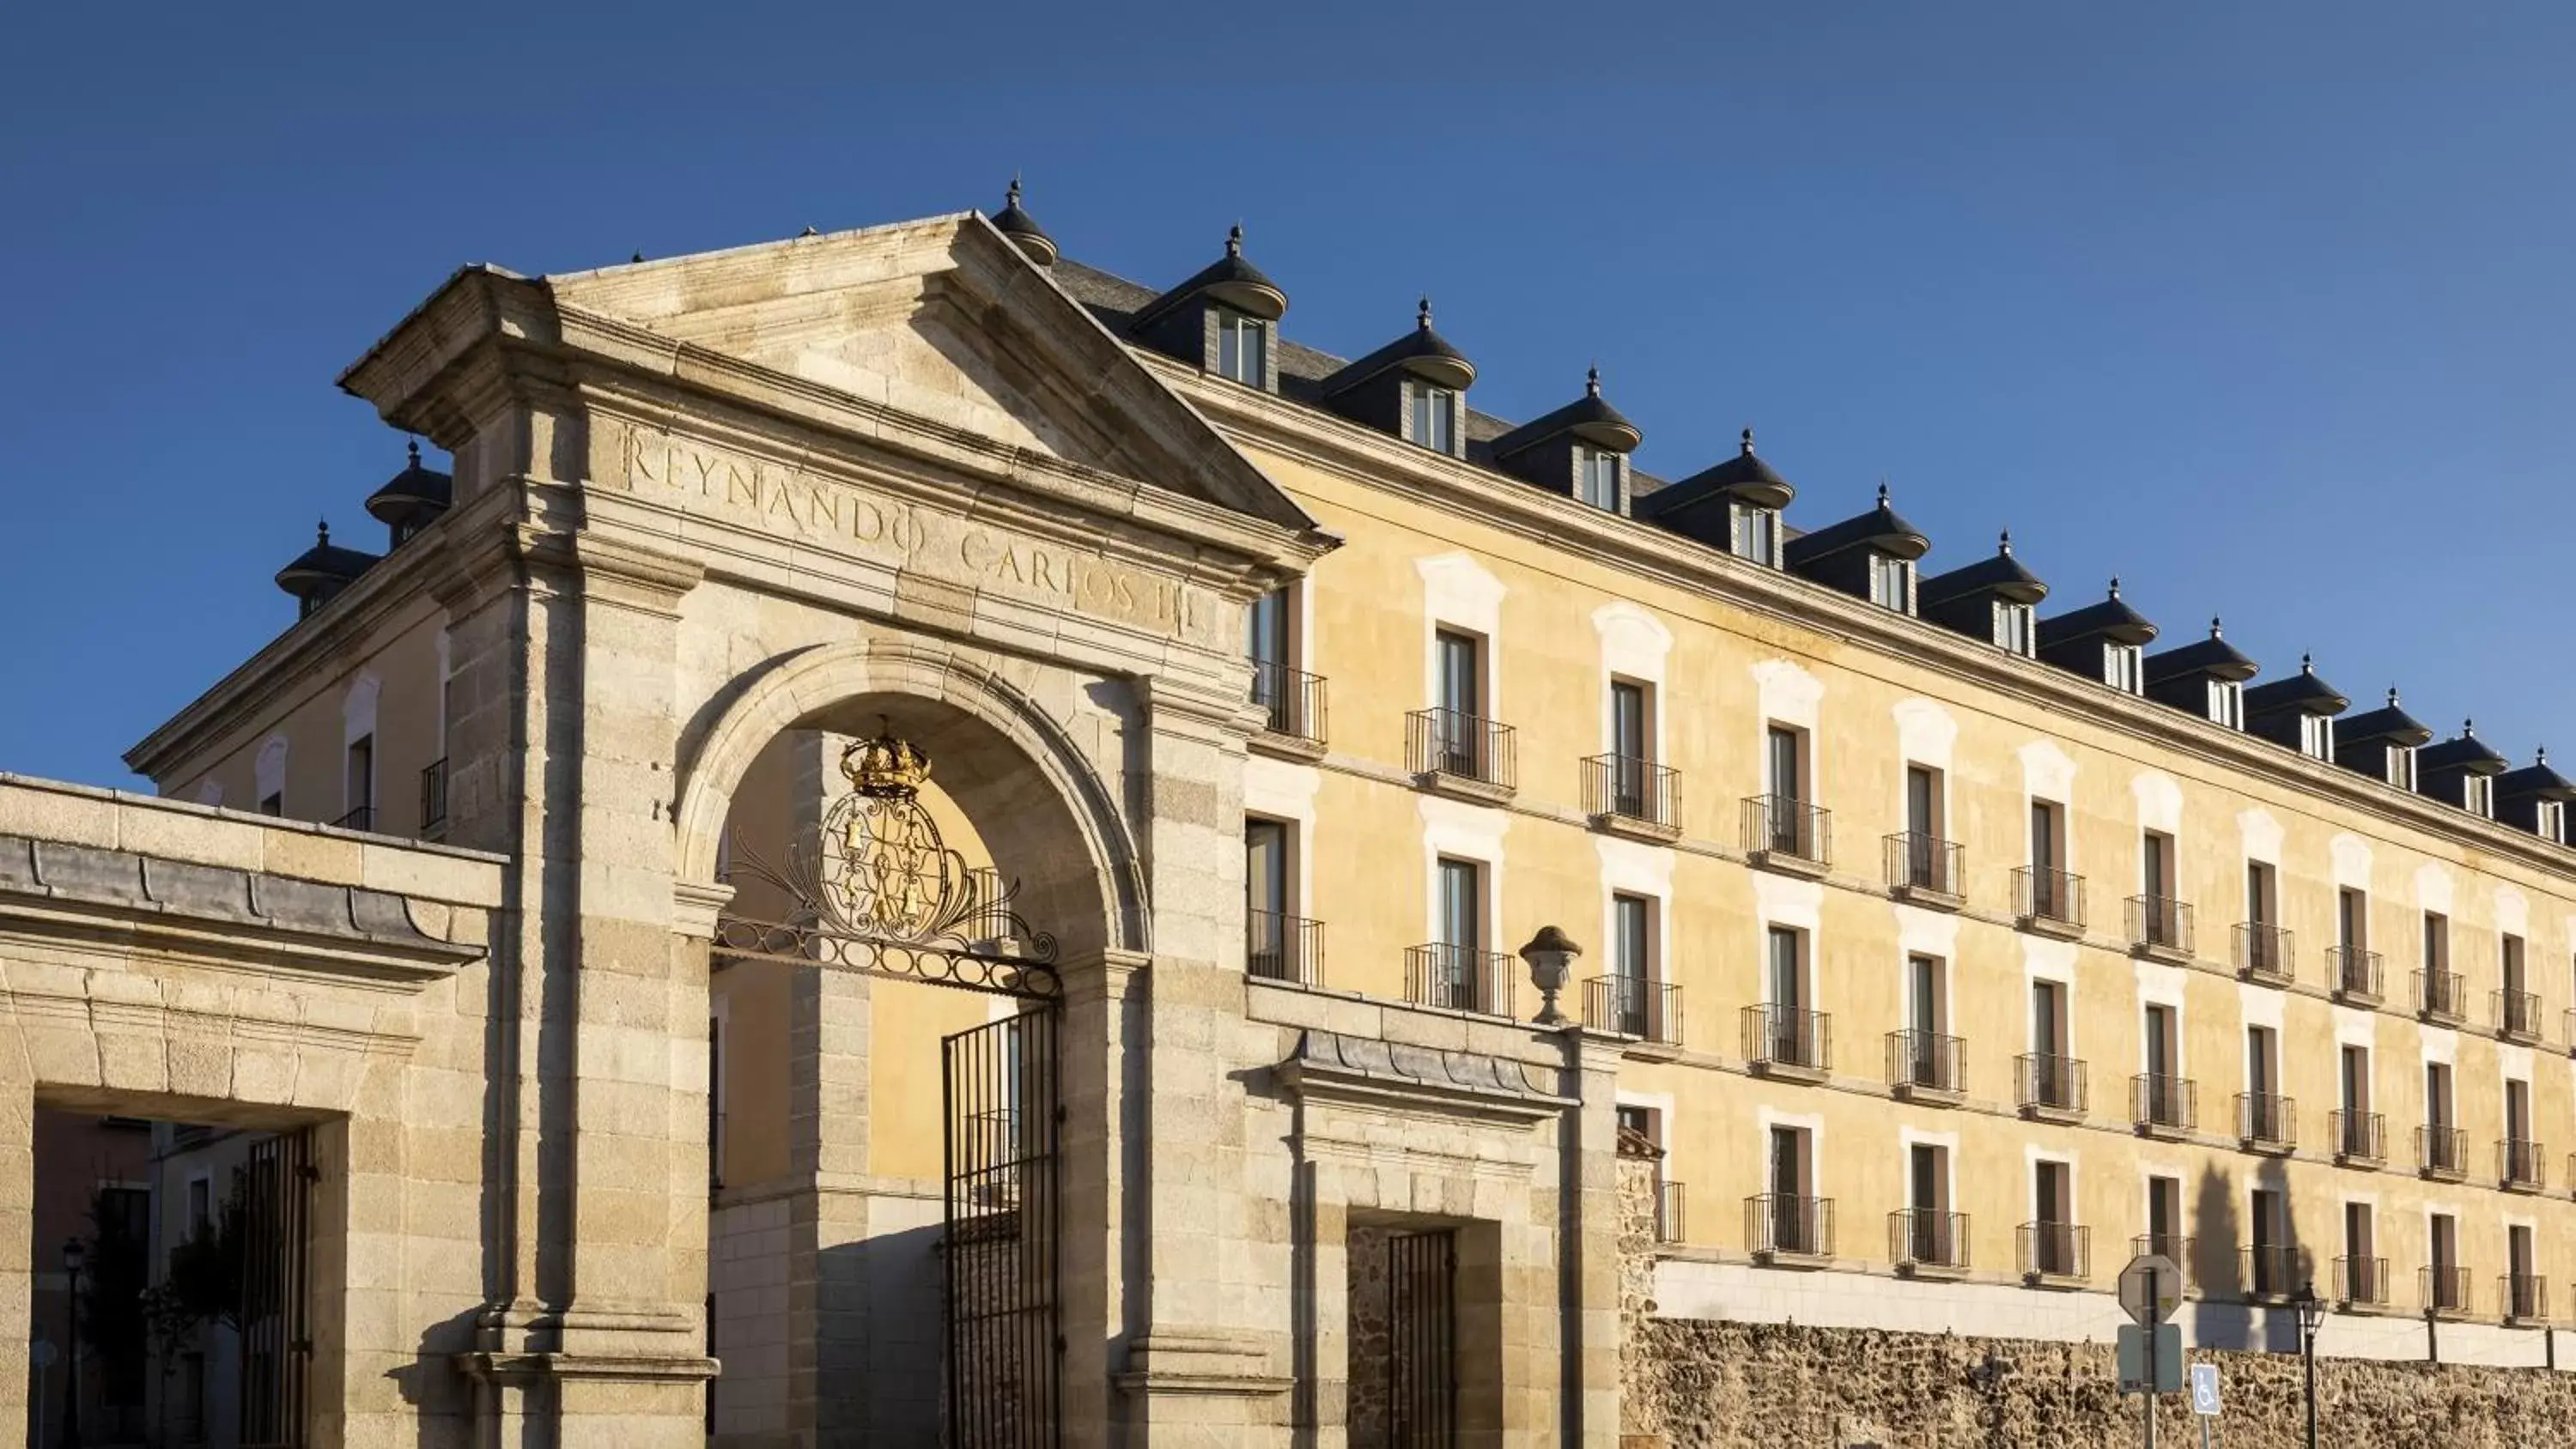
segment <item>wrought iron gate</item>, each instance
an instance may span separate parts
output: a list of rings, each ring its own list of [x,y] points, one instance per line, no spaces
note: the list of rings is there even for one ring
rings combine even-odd
[[[1452,1449],[1456,1441],[1456,1346],[1454,1233],[1444,1230],[1391,1236],[1388,1240],[1390,1443],[1393,1449]]]
[[[1050,1449],[1059,1442],[1062,1339],[1058,1317],[1058,1014],[1049,1004],[943,1039],[946,1370],[951,1449]]]
[[[310,1130],[279,1134],[253,1143],[243,1171],[244,1255],[241,1312],[240,1442],[244,1449],[303,1449],[307,1442],[307,1410],[311,1359],[309,1269],[313,1186],[319,1177]]]

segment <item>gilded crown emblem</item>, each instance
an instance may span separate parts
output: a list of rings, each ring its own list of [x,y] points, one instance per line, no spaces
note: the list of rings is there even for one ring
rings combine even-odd
[[[882,723],[879,737],[854,742],[845,748],[839,768],[860,795],[872,798],[911,799],[932,772],[929,754],[891,733]]]

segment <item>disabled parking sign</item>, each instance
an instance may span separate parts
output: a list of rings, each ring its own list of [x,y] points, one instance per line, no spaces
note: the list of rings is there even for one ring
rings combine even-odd
[[[2210,1363],[2199,1363],[2191,1366],[2190,1387],[2194,1414],[2205,1417],[2217,1417],[2220,1413],[2220,1387],[2218,1366]]]

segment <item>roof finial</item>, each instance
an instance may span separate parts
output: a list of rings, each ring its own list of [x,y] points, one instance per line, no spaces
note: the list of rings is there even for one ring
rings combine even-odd
[[[2473,718],[2464,718],[2463,731],[2463,738],[2475,738]]]
[[[1999,555],[2004,556],[2010,556],[2012,552],[2012,543],[2010,531],[2007,527],[2001,531],[1999,541]]]
[[[2119,576],[2115,575],[2110,578],[2109,589],[2109,598],[2113,600],[2119,600],[2121,591],[2121,582]]]
[[[2400,700],[2399,690],[2396,686],[2392,685],[2387,692],[2386,698],[2388,707],[2395,708],[2399,706]]]
[[[1740,432],[1740,450],[1743,455],[1750,456],[1755,453],[1754,432],[1750,426],[1746,426]]]
[[[1019,205],[1022,192],[1020,175],[1015,171],[1006,191],[1006,208],[1015,208]]]
[[[415,436],[407,441],[407,450],[409,466],[416,469],[420,466],[420,449],[418,441]]]
[[[1889,486],[1883,477],[1878,484],[1877,493],[1877,507],[1882,510],[1888,509],[1889,503]]]
[[[1587,395],[1593,398],[1598,398],[1601,392],[1599,371],[1596,365],[1587,368]]]
[[[799,234],[800,238],[809,238],[819,235],[818,229],[809,224]]]
[[[1243,228],[1239,222],[1230,227],[1226,249],[1228,257],[1240,257],[1243,249]]]
[[[2216,640],[2222,638],[2222,623],[2220,617],[2214,615],[2211,620],[2210,633],[2210,638]]]
[[[647,259],[640,249],[636,249],[632,254],[630,260],[630,264],[641,264]]]
[[[1430,302],[1426,294],[1421,296],[1418,303],[1417,322],[1419,330],[1428,331],[1432,329],[1432,310]]]
[[[2547,750],[2545,744],[2538,747],[2536,752],[2535,763],[2542,766],[2547,765]]]
[[[2301,665],[2302,674],[2314,674],[2312,655],[2311,653],[2303,651]]]
[[[327,519],[317,521],[317,546],[327,546],[329,542],[328,527]]]

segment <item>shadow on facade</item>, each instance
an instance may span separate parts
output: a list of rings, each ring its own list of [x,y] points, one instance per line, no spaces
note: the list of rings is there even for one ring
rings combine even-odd
[[[2194,1339],[2199,1348],[2288,1353],[2300,1352],[2298,1313],[2283,1304],[2304,1285],[2319,1281],[2321,1264],[2296,1234],[2297,1217],[2284,1169],[2278,1159],[2266,1159],[2255,1174],[2250,1190],[2275,1195],[2277,1233],[2266,1234],[2261,1244],[2249,1230],[2250,1194],[2241,1201],[2233,1178],[2217,1168],[2204,1169],[2196,1188],[2189,1269],[2192,1283],[2201,1295],[2194,1317]],[[2269,1264],[2257,1264],[2256,1251],[2269,1255]]]

